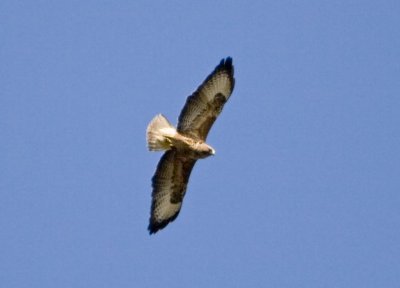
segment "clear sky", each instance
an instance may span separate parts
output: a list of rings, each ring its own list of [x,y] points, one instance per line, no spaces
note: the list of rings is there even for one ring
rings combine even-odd
[[[2,1],[0,6],[0,287],[280,287],[400,287],[400,1],[67,1]],[[152,236],[147,231],[151,197],[151,178],[161,154],[147,152],[145,140],[146,125],[158,113],[163,113],[175,124],[185,100],[223,58],[233,56],[237,87],[207,139],[216,150],[216,156],[198,162],[193,171],[181,213],[167,228]]]

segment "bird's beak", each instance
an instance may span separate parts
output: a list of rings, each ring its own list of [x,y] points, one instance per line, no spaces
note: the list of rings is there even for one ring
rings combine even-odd
[[[212,148],[211,155],[215,155],[215,150],[213,149]]]

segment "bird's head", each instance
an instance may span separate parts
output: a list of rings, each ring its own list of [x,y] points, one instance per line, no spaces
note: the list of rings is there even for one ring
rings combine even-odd
[[[207,157],[215,154],[215,150],[209,145],[203,142],[201,142],[197,144],[196,151],[199,158],[205,158]]]

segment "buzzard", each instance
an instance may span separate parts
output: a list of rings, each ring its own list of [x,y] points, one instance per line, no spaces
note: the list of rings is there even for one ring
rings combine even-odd
[[[234,70],[231,57],[225,58],[220,63],[191,96],[188,97],[178,119],[177,129],[161,114],[154,117],[147,127],[147,144],[150,151],[166,151],[159,161],[156,171],[152,179],[152,194],[151,215],[148,230],[152,234],[165,227],[177,217],[180,211],[191,171],[197,160],[216,154],[215,150],[205,142],[209,131],[231,94],[235,85]]]

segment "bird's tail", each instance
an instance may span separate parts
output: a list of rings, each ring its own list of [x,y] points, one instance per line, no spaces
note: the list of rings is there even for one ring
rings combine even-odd
[[[147,128],[147,143],[149,151],[157,151],[166,150],[170,149],[172,145],[171,138],[174,137],[177,132],[175,128],[162,114],[157,114],[152,120],[149,124]]]

